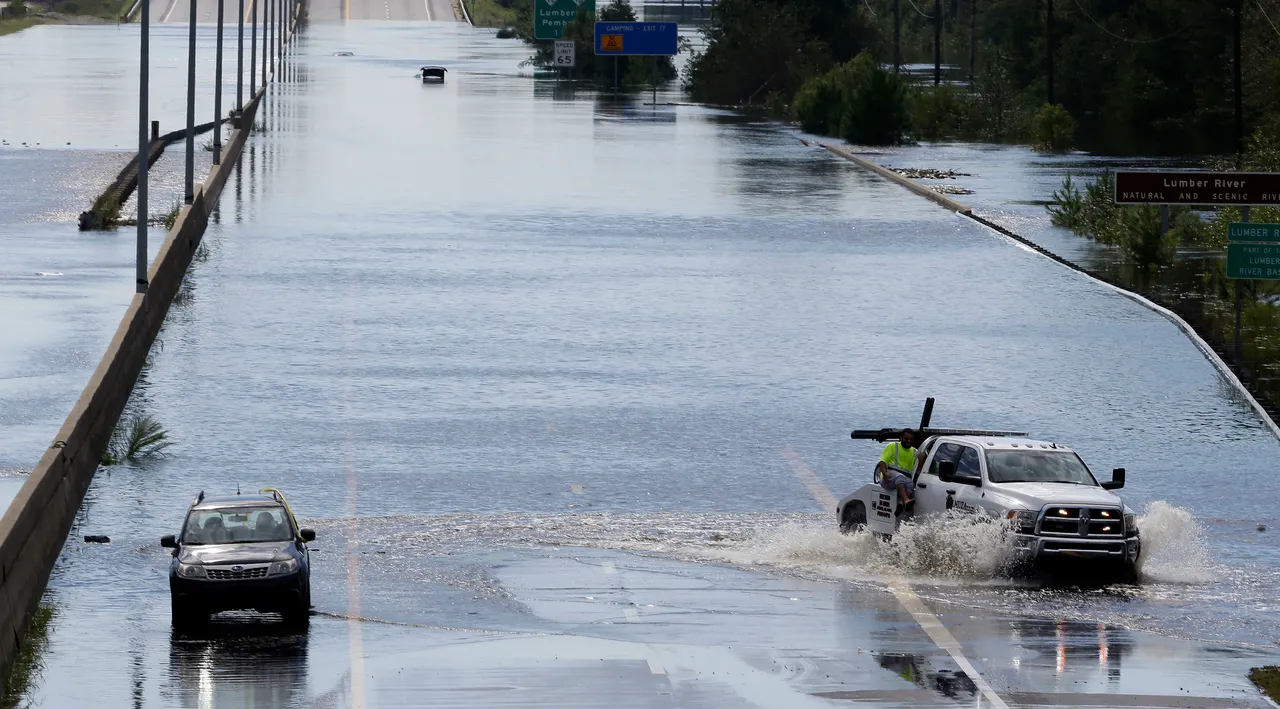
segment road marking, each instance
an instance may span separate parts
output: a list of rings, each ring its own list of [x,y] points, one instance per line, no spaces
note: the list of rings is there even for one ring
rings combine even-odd
[[[963,653],[962,646],[939,619],[927,607],[906,581],[894,578],[889,584],[889,588],[899,602],[937,646],[948,653],[964,673],[971,679],[990,705],[996,709],[1010,709],[1005,702],[977,671]],[[797,453],[789,447],[784,447],[781,452],[791,466],[796,476],[810,491],[817,502],[829,511],[834,511],[836,504],[835,497]]]
[[[573,494],[580,495],[584,493],[584,487],[580,484],[570,484],[570,490]]]
[[[251,22],[254,4],[254,0],[248,0],[246,7],[246,11],[243,20],[245,22]]]
[[[795,451],[788,447],[784,447],[781,451],[782,456],[787,460],[796,476],[806,486],[817,501],[830,513],[834,513],[837,506],[837,500],[829,490],[818,478],[814,472]]]
[[[350,20],[350,0],[343,0],[345,20]]]
[[[171,2],[168,10],[162,19],[160,23],[168,23],[173,12],[176,8],[177,4],[177,0],[171,0]]]

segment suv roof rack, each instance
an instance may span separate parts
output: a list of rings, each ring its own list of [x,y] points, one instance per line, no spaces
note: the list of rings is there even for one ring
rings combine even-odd
[[[929,425],[935,401],[933,397],[927,397],[920,424],[914,431],[924,437],[943,435],[964,435],[998,437],[1024,437],[1029,434],[1023,432],[975,429],[945,428],[930,428]],[[851,431],[850,438],[856,440],[874,440],[881,442],[900,439],[904,428],[882,428],[880,429],[859,429]]]

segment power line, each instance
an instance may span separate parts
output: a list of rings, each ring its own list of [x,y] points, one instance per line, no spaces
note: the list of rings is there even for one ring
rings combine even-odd
[[[1080,12],[1096,26],[1105,33],[1119,40],[1136,44],[1151,44],[1167,40],[1177,36],[1190,27],[1190,25],[1182,28],[1171,34],[1157,38],[1142,40],[1129,38],[1115,33],[1103,26],[1100,22],[1090,15],[1086,9],[1082,6],[1079,0],[1072,0]]]
[[[1276,33],[1279,38],[1280,36],[1280,31],[1266,12],[1261,0],[1256,0],[1256,4],[1266,19],[1268,23]]]
[[[922,12],[915,3],[914,0],[908,0],[912,7],[919,14],[927,19],[934,19],[932,15],[929,15]]]

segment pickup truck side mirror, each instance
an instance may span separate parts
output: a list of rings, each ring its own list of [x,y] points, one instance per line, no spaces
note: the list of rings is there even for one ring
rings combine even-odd
[[[980,476],[962,475],[957,474],[955,461],[940,461],[938,464],[938,476],[941,482],[981,486],[981,480]]]
[[[160,543],[162,547],[176,549],[178,546],[174,535],[166,535],[161,538]]]
[[[1101,487],[1108,490],[1120,489],[1124,487],[1126,472],[1125,468],[1117,468],[1113,470],[1113,477],[1111,481],[1101,483]]]

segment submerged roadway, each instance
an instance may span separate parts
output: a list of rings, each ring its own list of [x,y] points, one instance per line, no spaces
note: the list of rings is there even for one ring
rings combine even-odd
[[[28,699],[41,707],[884,707],[983,706],[1265,707],[1244,676],[1250,666],[1277,663],[1276,549],[1253,525],[1273,518],[1275,440],[1175,326],[1134,302],[800,141],[791,129],[699,107],[644,104],[532,77],[517,67],[530,50],[469,26],[439,22],[350,23],[337,4],[319,5],[260,114],[260,126],[207,234],[208,256],[195,265],[130,406],[161,421],[174,445],[162,456],[97,475],[46,596],[54,615]],[[1057,588],[1002,576],[991,539],[972,526],[927,526],[891,546],[837,533],[827,505],[869,476],[876,449],[847,440],[848,428],[909,424],[927,395],[938,397],[935,424],[1022,429],[1075,446],[1095,468],[1128,467],[1126,502],[1141,510],[1150,559],[1140,583]],[[175,533],[194,494],[253,489],[276,485],[319,536],[312,549],[314,617],[303,634],[251,614],[232,614],[193,634],[170,630],[163,535]],[[119,261],[122,293],[131,289],[129,234],[88,236]],[[422,86],[412,72],[426,61],[450,67],[445,85]],[[447,5],[397,5],[395,19],[440,19]],[[106,267],[67,264],[63,289]],[[380,19],[374,0],[351,1],[351,19]],[[1250,486],[1248,497],[1220,484],[1228,476]],[[111,544],[82,544],[84,534],[108,534]],[[39,28],[90,34],[116,28]]]

